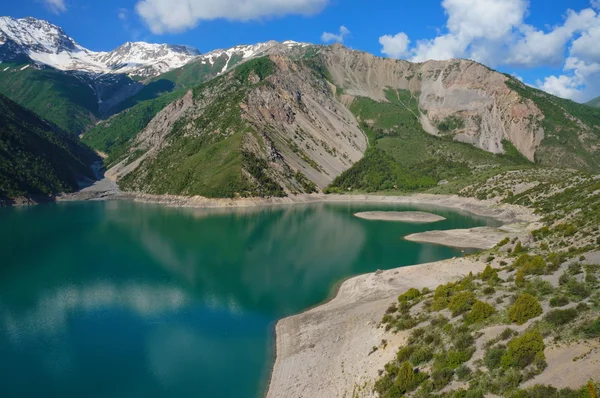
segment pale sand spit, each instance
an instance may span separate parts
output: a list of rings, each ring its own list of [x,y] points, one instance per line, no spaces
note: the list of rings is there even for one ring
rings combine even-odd
[[[391,221],[415,223],[431,223],[445,220],[446,218],[435,214],[423,212],[413,211],[398,212],[392,211],[370,211],[368,212],[361,212],[353,214],[357,217],[368,220]]]

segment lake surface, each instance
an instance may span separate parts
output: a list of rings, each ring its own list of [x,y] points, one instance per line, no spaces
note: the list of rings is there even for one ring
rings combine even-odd
[[[322,204],[226,211],[177,209],[121,201],[64,203],[24,208],[0,208],[0,397],[218,397],[255,398],[264,393],[274,358],[274,324],[279,319],[306,309],[327,299],[338,282],[352,275],[460,256],[460,250],[402,240],[404,235],[428,230],[497,225],[494,221],[451,211],[433,210],[448,220],[425,225],[365,220],[354,217],[353,212],[369,210],[424,210],[428,208],[386,205]]]

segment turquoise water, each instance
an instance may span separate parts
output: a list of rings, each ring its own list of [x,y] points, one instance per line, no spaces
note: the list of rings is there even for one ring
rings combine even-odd
[[[351,275],[459,256],[461,251],[440,246],[403,241],[406,234],[429,230],[494,225],[493,221],[451,211],[434,210],[448,220],[426,225],[361,220],[353,216],[355,211],[370,210],[417,209],[388,205],[327,204],[230,211],[175,209],[119,201],[66,203],[0,210],[0,396],[121,397],[257,397],[264,393],[274,355],[274,325],[277,320],[320,303],[330,295],[335,284]]]

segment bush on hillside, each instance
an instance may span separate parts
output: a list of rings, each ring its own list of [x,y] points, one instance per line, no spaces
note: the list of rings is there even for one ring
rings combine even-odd
[[[552,297],[549,302],[550,306],[553,307],[562,307],[568,304],[569,304],[570,301],[569,301],[568,297],[564,296],[555,296],[557,297]]]
[[[542,307],[536,298],[530,295],[525,293],[517,297],[516,301],[513,305],[509,310],[508,315],[511,322],[516,323],[520,325],[526,322],[530,319],[537,317],[543,313]]]
[[[545,315],[544,319],[555,326],[559,326],[564,325],[570,322],[575,319],[578,315],[578,311],[574,308],[563,310],[554,310],[549,312]]]
[[[398,296],[398,300],[400,303],[410,301],[421,296],[421,292],[417,289],[413,288],[411,288],[406,292]]]
[[[540,361],[545,359],[544,352],[545,345],[544,344],[542,335],[536,330],[526,331],[523,335],[513,338],[508,344],[507,349],[501,359],[501,364],[504,369],[513,368],[519,368],[523,369],[531,364],[535,361]]]
[[[477,300],[474,304],[471,310],[465,317],[465,321],[470,324],[481,322],[493,315],[497,311],[494,307],[487,303],[479,300]]]
[[[448,305],[448,309],[452,312],[452,316],[455,317],[464,313],[470,310],[473,306],[476,301],[475,295],[470,291],[464,291],[458,293],[451,297]]]

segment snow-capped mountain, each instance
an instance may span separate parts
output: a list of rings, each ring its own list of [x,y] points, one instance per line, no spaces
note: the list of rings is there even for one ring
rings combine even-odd
[[[83,47],[65,33],[61,28],[46,21],[30,18],[16,19],[9,17],[0,17],[0,61],[12,60],[20,56],[26,56],[38,63],[45,64],[60,70],[80,71],[100,74],[111,73],[126,74],[145,77],[151,77],[182,66],[200,55],[199,51],[191,47],[178,45],[154,44],[141,42],[127,43],[110,52],[94,52]]]
[[[241,62],[249,59],[274,53],[284,53],[309,46],[312,44],[292,41],[279,42],[275,41],[269,41],[250,45],[240,45],[227,49],[217,49],[201,55],[194,60],[195,63],[208,64],[213,65],[222,63],[222,69],[218,71],[220,74]]]

